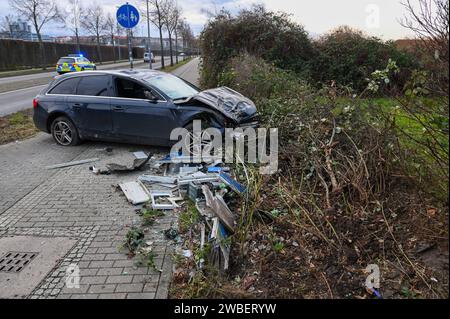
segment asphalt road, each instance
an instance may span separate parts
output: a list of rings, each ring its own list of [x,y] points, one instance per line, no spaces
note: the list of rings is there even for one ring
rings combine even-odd
[[[19,89],[9,90],[6,92],[0,93],[0,116],[4,116],[23,110],[27,109],[32,107],[32,99],[43,89],[44,89],[54,76],[56,76],[56,72],[45,72],[47,73],[42,73],[4,78],[0,78],[0,85],[9,85],[13,84]],[[126,63],[110,64],[108,65],[98,66],[98,70],[104,70],[125,69],[129,65],[127,61]],[[149,64],[144,64],[143,62],[134,63],[135,68],[144,68]],[[157,62],[153,64],[154,69],[159,69],[161,67],[161,63],[157,58]],[[27,88],[29,81],[36,81],[41,85],[34,85]],[[170,65],[170,58],[165,58],[166,65]],[[22,83],[24,87],[20,88]]]

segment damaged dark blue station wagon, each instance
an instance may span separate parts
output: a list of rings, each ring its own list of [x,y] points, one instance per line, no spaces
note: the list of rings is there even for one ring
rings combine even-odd
[[[33,119],[37,128],[51,134],[57,143],[64,146],[76,145],[85,139],[163,146],[173,145],[176,141],[170,141],[170,135],[173,129],[183,127],[192,131],[192,121],[202,119],[202,126],[220,128],[257,127],[257,111],[253,102],[234,90],[224,87],[203,91],[186,81],[173,75],[158,71],[144,70],[134,71],[86,71],[82,73],[73,73],[56,77],[54,81],[33,100],[34,112]]]

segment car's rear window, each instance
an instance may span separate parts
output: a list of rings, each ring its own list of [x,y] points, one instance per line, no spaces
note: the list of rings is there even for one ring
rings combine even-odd
[[[74,63],[75,61],[75,59],[71,58],[62,58],[60,59],[59,59],[57,63],[59,64],[66,63]]]
[[[101,76],[87,76],[82,78],[80,83],[79,83],[77,91],[77,95],[94,96],[109,96],[109,76]]]
[[[79,78],[72,78],[64,80],[55,86],[49,93],[50,94],[66,95],[70,95],[75,94],[75,91],[77,87],[79,80]]]

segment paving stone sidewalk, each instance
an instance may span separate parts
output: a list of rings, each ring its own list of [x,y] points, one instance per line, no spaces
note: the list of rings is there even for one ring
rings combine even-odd
[[[177,222],[174,213],[167,213],[165,217],[160,218],[155,225],[149,228],[146,239],[154,242],[155,260],[156,266],[162,269],[162,273],[143,267],[136,268],[135,262],[119,249],[129,229],[135,224],[140,224],[140,217],[135,213],[136,208],[128,203],[120,190],[114,186],[121,182],[132,181],[141,173],[133,173],[121,175],[94,175],[89,169],[90,164],[83,165],[51,171],[44,169],[50,163],[44,158],[53,154],[44,147],[53,148],[48,135],[41,134],[25,143],[32,145],[39,145],[40,150],[35,159],[41,163],[30,163],[32,157],[24,156],[29,159],[24,162],[20,178],[16,176],[17,172],[9,172],[3,168],[1,196],[0,237],[13,236],[67,237],[77,239],[77,243],[54,270],[26,297],[33,298],[166,298],[172,269],[171,246],[164,238],[163,231]],[[95,158],[101,158],[95,165],[100,167],[110,162],[129,164],[134,158],[130,151],[143,150],[157,154],[163,154],[164,150],[138,146],[132,147],[126,145],[114,144],[112,156],[101,150],[107,144],[97,143],[86,143],[82,147],[60,149],[61,153],[69,152],[57,160],[49,162]],[[66,267],[76,263],[80,269],[80,287],[76,289],[68,289],[65,284]],[[16,151],[13,146],[1,149],[2,164],[6,165],[6,159]],[[34,168],[26,172],[32,164]],[[26,148],[19,147],[23,153]]]

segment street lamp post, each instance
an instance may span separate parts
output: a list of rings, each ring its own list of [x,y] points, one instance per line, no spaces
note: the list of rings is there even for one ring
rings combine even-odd
[[[150,26],[149,8],[149,0],[146,0],[147,18],[147,22],[148,40],[148,45],[149,61],[149,68],[152,69],[152,61],[151,44]]]

